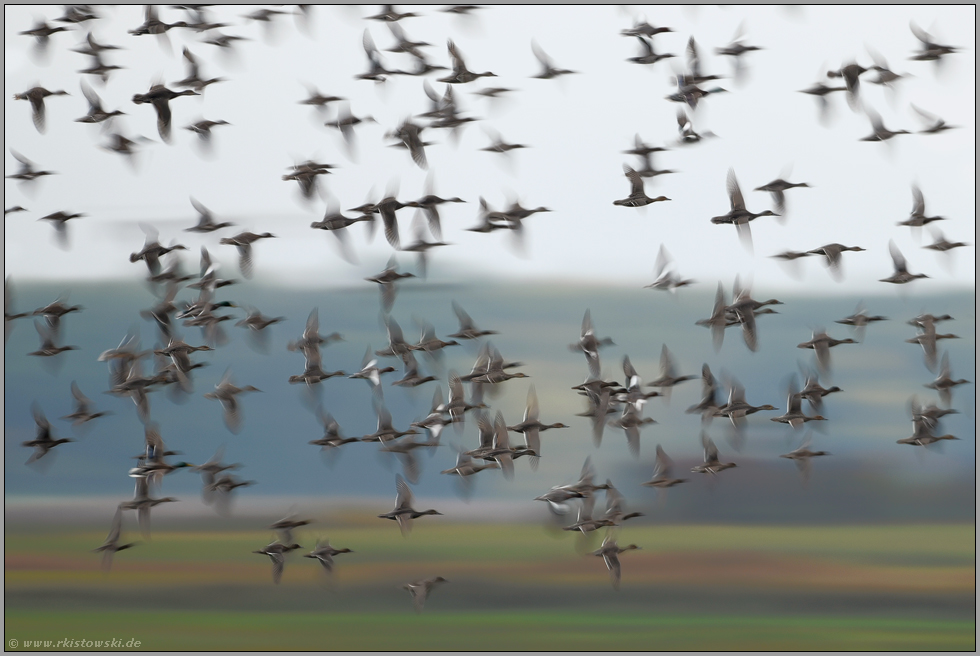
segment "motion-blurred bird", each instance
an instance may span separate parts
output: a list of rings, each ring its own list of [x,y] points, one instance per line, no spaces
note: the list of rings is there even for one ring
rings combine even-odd
[[[45,99],[51,96],[69,95],[65,90],[50,91],[40,86],[34,86],[26,91],[12,96],[16,100],[26,100],[30,102],[32,109],[32,116],[33,122],[38,132],[42,134],[46,131],[46,120]]]
[[[424,605],[428,596],[436,585],[447,582],[445,578],[438,576],[433,578],[416,581],[403,585],[402,588],[408,590],[411,594],[415,610],[419,613],[424,609]]]

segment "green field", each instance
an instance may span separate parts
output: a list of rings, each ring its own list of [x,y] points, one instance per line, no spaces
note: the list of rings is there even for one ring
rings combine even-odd
[[[18,640],[22,651],[25,641],[73,639],[138,639],[144,649],[489,650],[975,650],[975,527],[971,524],[868,526],[625,526],[619,544],[636,543],[643,549],[622,555],[622,589],[613,591],[601,560],[585,553],[599,545],[533,524],[463,524],[419,521],[406,539],[388,522],[337,521],[323,530],[297,533],[298,541],[310,549],[319,534],[356,553],[338,556],[336,575],[328,579],[313,561],[296,556],[288,560],[281,586],[272,585],[269,559],[251,553],[271,537],[261,530],[206,530],[193,524],[155,527],[152,541],[118,554],[112,572],[104,576],[92,548],[104,540],[104,529],[22,525],[8,526],[5,537],[5,641]],[[440,574],[451,581],[433,592],[422,615],[415,614],[401,583]]]
[[[653,616],[643,613],[604,613],[598,610],[567,612],[543,611],[519,612],[449,612],[417,616],[388,612],[358,613],[287,612],[279,611],[235,613],[214,611],[209,613],[120,611],[109,617],[94,611],[80,611],[56,618],[60,628],[54,637],[99,639],[115,635],[144,637],[141,647],[156,650],[445,650],[639,650],[890,650],[943,651],[974,650],[974,621],[967,621],[792,616],[773,618],[739,615],[710,615],[672,614]],[[50,635],[49,622],[18,611],[6,611],[6,637]]]

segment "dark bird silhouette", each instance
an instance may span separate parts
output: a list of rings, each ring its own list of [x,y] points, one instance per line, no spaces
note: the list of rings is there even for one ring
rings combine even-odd
[[[938,65],[944,56],[958,52],[961,48],[953,46],[943,45],[936,42],[935,38],[923,30],[913,21],[910,24],[910,28],[913,34],[920,42],[920,51],[911,57],[910,60],[919,61],[935,61]]]
[[[428,596],[437,584],[448,582],[445,578],[438,576],[433,578],[421,580],[405,584],[401,587],[407,590],[411,593],[414,607],[417,613],[422,612],[426,600]]]
[[[577,343],[569,345],[569,349],[573,351],[581,351],[585,354],[589,370],[592,377],[598,378],[601,374],[601,367],[599,359],[599,350],[601,347],[615,344],[611,338],[597,338],[595,330],[591,318],[590,310],[588,308],[584,314],[581,331],[581,337]]]
[[[415,510],[412,506],[414,497],[407,483],[400,475],[396,475],[396,497],[395,508],[389,512],[377,516],[380,518],[384,518],[396,521],[404,536],[411,531],[413,520],[426,515],[442,515],[442,513],[432,509],[421,511]]]
[[[75,213],[62,211],[58,211],[47,215],[37,220],[42,221],[49,221],[54,228],[57,242],[63,248],[68,248],[69,244],[69,239],[67,229],[67,222],[71,220],[86,217],[85,213]]]
[[[911,227],[914,236],[918,237],[921,231],[921,227],[930,223],[946,219],[941,216],[929,216],[926,214],[924,197],[921,191],[917,186],[912,185],[913,203],[913,207],[907,220],[898,222],[898,225]]]
[[[609,572],[611,582],[614,589],[619,589],[621,578],[621,567],[619,556],[624,552],[631,550],[640,549],[636,544],[630,544],[625,547],[620,547],[611,534],[606,536],[600,548],[591,554],[595,556],[602,557]]]
[[[126,543],[120,544],[120,539],[122,524],[122,508],[117,508],[110,529],[110,531],[102,545],[93,550],[94,553],[103,553],[102,562],[102,569],[106,574],[110,571],[113,559],[116,552],[131,548],[138,545],[140,543]]]
[[[945,253],[953,249],[968,246],[969,244],[965,242],[951,242],[946,239],[940,230],[934,228],[930,230],[934,240],[934,243],[923,246],[923,248]]]
[[[918,133],[923,134],[938,134],[947,130],[955,129],[959,126],[950,126],[941,118],[935,115],[925,111],[912,104],[911,107],[921,120],[925,128]]]
[[[627,37],[637,37],[641,36],[649,38],[661,33],[667,33],[675,31],[671,28],[667,27],[657,27],[644,20],[635,22],[633,27],[621,30],[620,35]]]
[[[91,58],[90,67],[76,71],[81,74],[98,76],[104,85],[108,80],[110,75],[113,71],[122,70],[123,67],[105,62],[100,55],[96,55]]]
[[[35,402],[32,406],[32,412],[36,425],[36,435],[34,439],[22,443],[22,446],[33,448],[34,452],[28,460],[26,464],[32,464],[45,456],[54,448],[60,445],[74,441],[69,438],[63,438],[57,439],[53,436],[50,424],[46,418],[43,412]]]
[[[397,290],[395,284],[400,279],[410,277],[415,277],[414,274],[406,273],[400,273],[397,271],[398,265],[396,258],[393,254],[388,262],[384,271],[365,280],[376,283],[381,286],[381,295],[382,307],[386,314],[390,312],[396,297]]]
[[[658,443],[656,450],[657,458],[654,468],[653,477],[648,481],[642,483],[643,486],[665,489],[684,482],[688,479],[681,479],[673,478],[673,471],[674,463],[667,455]]]
[[[830,337],[823,329],[818,329],[813,331],[811,340],[798,345],[798,348],[814,350],[818,367],[822,374],[826,374],[830,369],[830,348],[842,344],[854,344],[859,343],[850,338],[840,340]]]
[[[636,207],[642,207],[657,202],[672,200],[662,195],[655,198],[647,196],[644,189],[643,178],[640,173],[628,166],[623,165],[624,173],[631,185],[631,191],[628,197],[618,200],[612,201],[615,206]]]
[[[80,118],[76,119],[76,122],[91,123],[103,123],[110,120],[115,116],[124,115],[124,111],[116,110],[108,112],[103,109],[100,97],[83,81],[79,83],[83,94],[89,104],[89,110],[87,114]]]
[[[640,46],[640,54],[629,58],[625,61],[643,65],[652,65],[664,59],[676,57],[670,53],[657,53],[654,48],[652,39],[642,36],[636,36]]]
[[[766,216],[780,216],[770,210],[765,210],[760,213],[752,213],[746,209],[743,196],[733,169],[729,169],[726,181],[726,187],[730,202],[730,211],[724,215],[713,217],[710,221],[715,224],[731,224],[735,225],[743,245],[752,253],[752,240],[749,222],[759,217]]]
[[[749,52],[761,50],[759,46],[747,45],[744,42],[744,23],[739,25],[730,43],[726,46],[714,49],[717,54],[731,57],[733,61],[734,77],[737,82],[745,78],[746,69],[742,57]]]
[[[865,110],[872,125],[873,133],[866,137],[861,138],[860,141],[886,141],[900,134],[910,134],[905,130],[892,131],[887,129],[884,125],[880,115],[872,109],[869,108]]]
[[[799,187],[806,188],[811,186],[807,183],[791,183],[781,178],[777,178],[771,182],[754,189],[757,191],[769,192],[772,198],[775,211],[780,215],[786,214],[785,192],[790,189]]]
[[[173,91],[160,84],[154,84],[146,94],[134,94],[132,99],[135,104],[152,104],[156,112],[158,132],[162,140],[166,143],[170,142],[172,115],[169,102],[173,99],[182,96],[201,95],[190,88],[180,92]]]
[[[247,278],[251,278],[253,269],[252,254],[252,244],[259,240],[267,238],[274,238],[277,236],[267,232],[259,234],[246,231],[229,238],[222,238],[220,241],[221,244],[237,246],[239,254],[239,265],[242,275]]]
[[[362,43],[368,60],[369,66],[367,72],[355,75],[355,79],[364,80],[371,80],[377,83],[384,83],[390,75],[401,72],[386,69],[381,61],[380,54],[372,38],[369,30],[365,29],[362,39]]]
[[[71,95],[64,90],[50,91],[40,86],[34,86],[26,91],[12,96],[16,100],[26,100],[30,102],[32,109],[32,117],[35,127],[39,133],[43,134],[46,129],[46,120],[45,99],[51,96]]]
[[[331,174],[331,169],[336,168],[334,165],[319,163],[312,160],[307,161],[294,165],[290,168],[288,173],[282,176],[282,181],[296,181],[300,188],[302,196],[306,200],[312,200],[317,192],[318,188],[319,176]]]
[[[328,539],[322,542],[318,538],[314,550],[308,554],[304,554],[304,558],[309,558],[317,560],[328,574],[332,574],[334,563],[334,557],[340,554],[347,553],[354,553],[350,548],[342,548],[338,549],[331,546]]]
[[[253,551],[252,553],[268,556],[271,560],[273,565],[273,580],[275,584],[279,584],[283,575],[285,559],[285,555],[291,551],[302,548],[299,544],[292,544],[286,545],[276,540],[260,550]]]
[[[198,59],[189,49],[185,47],[182,53],[186,62],[187,76],[183,79],[174,83],[176,87],[189,88],[199,93],[203,92],[206,87],[212,84],[224,81],[222,77],[210,78],[202,77],[200,63]]]
[[[86,36],[85,43],[77,48],[73,48],[72,51],[88,56],[96,56],[105,51],[122,49],[120,47],[109,44],[102,44],[97,41],[90,31]]]
[[[91,400],[82,393],[74,380],[71,384],[71,391],[75,404],[75,408],[73,412],[61,419],[72,421],[72,425],[76,427],[98,418],[111,414],[105,411],[93,412]]]
[[[20,163],[20,167],[17,173],[5,176],[6,178],[28,183],[36,180],[41,177],[49,175],[56,175],[54,171],[40,170],[36,169],[33,162],[11,148],[10,151],[11,155]]]
[[[128,31],[132,36],[155,35],[163,38],[163,43],[169,43],[166,38],[166,33],[171,29],[178,27],[189,27],[185,21],[180,21],[170,24],[164,22],[159,19],[157,6],[153,5],[144,5],[144,21],[140,26]]]
[[[532,41],[531,47],[533,53],[538,60],[542,67],[542,72],[532,77],[539,79],[553,79],[564,75],[578,73],[575,71],[559,68],[555,66],[553,61],[540,47],[535,41]]]
[[[192,197],[190,202],[199,215],[198,223],[190,228],[183,229],[185,231],[192,232],[209,233],[224,228],[233,226],[235,224],[228,222],[215,222],[214,217],[210,210]]]
[[[420,15],[413,12],[407,12],[401,13],[396,10],[394,5],[389,4],[385,5],[382,5],[382,11],[378,14],[366,17],[367,20],[377,20],[383,22],[387,22],[391,23],[399,21],[405,18],[413,17],[417,17]]]
[[[893,261],[895,272],[893,275],[879,281],[897,284],[906,284],[916,279],[925,278],[930,277],[924,274],[912,274],[908,271],[907,262],[904,256],[895,244],[893,240],[889,240],[889,252]]]
[[[860,107],[860,100],[859,96],[860,84],[860,75],[870,70],[859,65],[855,62],[851,61],[835,71],[828,71],[826,75],[830,78],[842,78],[845,84],[846,96],[848,104],[852,110],[857,111]]]
[[[451,84],[459,84],[471,82],[481,77],[495,77],[496,75],[491,72],[475,73],[468,70],[461,54],[451,39],[447,44],[449,54],[453,64],[453,73],[446,77],[438,79],[439,81]]]

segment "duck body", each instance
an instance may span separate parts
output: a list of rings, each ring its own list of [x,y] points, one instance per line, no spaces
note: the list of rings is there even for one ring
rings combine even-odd
[[[55,230],[57,240],[62,248],[67,248],[68,244],[67,222],[71,220],[86,217],[85,213],[77,213],[62,211],[58,211],[40,218],[39,221],[50,221]]]
[[[656,53],[654,49],[652,39],[641,35],[636,36],[640,44],[641,54],[637,56],[628,58],[627,61],[638,64],[645,65],[652,65],[664,59],[676,57],[670,53]]]
[[[802,445],[789,453],[780,455],[781,458],[785,458],[793,461],[803,477],[804,483],[808,480],[812,465],[812,459],[816,457],[827,456],[831,455],[829,452],[821,450],[815,451],[810,448],[810,434],[809,432]]]
[[[445,578],[439,576],[432,578],[408,583],[402,586],[402,588],[408,590],[411,594],[415,610],[419,613],[424,609],[424,605],[427,598],[436,585],[447,582]]]
[[[224,421],[229,430],[234,433],[240,432],[242,419],[239,403],[237,399],[237,395],[247,392],[262,391],[250,385],[240,388],[232,383],[229,370],[219,383],[215,385],[215,390],[204,395],[206,399],[217,400],[221,403],[224,413]]]
[[[453,468],[441,471],[442,474],[456,475],[462,477],[466,477],[474,475],[479,472],[488,469],[499,469],[500,465],[496,461],[486,462],[482,464],[475,463],[470,456],[461,452],[458,456],[456,464]]]
[[[308,444],[321,446],[324,451],[330,449],[337,448],[346,444],[360,441],[360,437],[344,438],[341,433],[339,425],[330,414],[321,414],[318,410],[318,416],[324,426],[324,436],[316,440],[309,441]]]
[[[228,121],[220,120],[202,120],[185,127],[186,129],[196,134],[203,142],[210,142],[212,134],[211,131],[215,126],[229,125]]]
[[[832,455],[828,452],[824,451],[813,451],[807,448],[803,448],[801,447],[788,454],[783,454],[778,457],[796,460],[803,460],[815,457]]]
[[[913,421],[914,432],[912,436],[897,440],[897,444],[903,444],[917,446],[928,446],[946,440],[958,440],[960,439],[952,435],[935,435],[935,430],[936,424],[919,418]]]
[[[291,551],[302,548],[299,544],[294,544],[286,545],[276,540],[260,550],[253,551],[252,553],[268,556],[272,562],[273,566],[273,580],[275,584],[280,584],[284,568],[285,559],[285,555]]]
[[[453,301],[452,306],[455,313],[460,324],[460,328],[457,333],[448,335],[448,337],[459,339],[477,339],[484,336],[498,334],[498,331],[486,330],[482,330],[477,327],[471,317],[467,314],[463,308]]]
[[[627,37],[636,37],[643,36],[649,38],[661,33],[667,33],[675,31],[671,28],[667,27],[659,27],[652,25],[646,21],[637,21],[632,28],[621,30],[620,35]]]
[[[798,188],[808,188],[811,186],[807,183],[791,183],[781,178],[777,178],[771,182],[754,189],[757,191],[770,192],[776,212],[782,214],[786,212],[785,193],[788,189]]]
[[[112,71],[119,70],[123,68],[117,65],[108,64],[102,60],[100,56],[95,56],[89,68],[77,70],[78,74],[94,75],[99,76],[103,83],[107,82]],[[112,115],[122,114],[122,112],[117,112]]]
[[[391,415],[380,401],[375,404],[375,410],[378,418],[377,429],[374,433],[361,437],[360,440],[364,442],[378,442],[385,443],[409,435],[414,435],[419,432],[411,428],[406,431],[397,430],[393,426]]]
[[[770,210],[765,210],[760,213],[752,213],[746,209],[745,202],[733,169],[729,169],[726,185],[730,203],[730,210],[725,214],[711,218],[712,224],[732,224],[736,226],[740,238],[745,246],[751,250],[751,233],[748,223],[757,218],[764,216],[780,216]]]
[[[35,127],[39,133],[44,133],[46,128],[46,120],[45,99],[52,96],[69,95],[65,90],[51,91],[39,86],[36,86],[21,93],[16,94],[12,97],[16,100],[26,100],[30,102],[32,109],[32,117]]]
[[[727,469],[738,466],[734,463],[722,463],[719,461],[707,461],[702,465],[695,466],[690,470],[694,473],[706,473],[714,475],[719,473]]]
[[[419,366],[417,360],[411,352],[401,355],[405,368],[405,375],[401,379],[392,382],[392,385],[410,387],[416,387],[425,383],[437,380],[434,376],[422,376],[419,371]]]
[[[412,520],[429,515],[442,515],[442,513],[432,509],[422,511],[418,511],[411,507],[413,500],[413,496],[410,489],[404,479],[400,475],[396,477],[396,484],[397,492],[395,509],[389,512],[377,516],[379,517],[392,520],[397,522],[404,536],[411,530],[412,524]]]
[[[831,337],[824,331],[817,331],[813,333],[811,340],[800,344],[799,343],[797,348],[814,350],[819,368],[826,373],[830,366],[830,356],[829,349],[842,344],[854,344],[859,343],[851,338],[847,338],[840,340]]]
[[[163,503],[177,502],[177,499],[170,497],[154,498],[150,496],[149,487],[149,475],[137,477],[134,497],[132,500],[123,502],[119,504],[118,508],[122,510],[133,510],[137,511],[139,524],[144,538],[149,539],[150,535],[150,512],[152,508]]]
[[[822,100],[828,94],[839,91],[846,91],[846,87],[835,87],[827,85],[822,82],[818,82],[811,86],[799,92],[816,96]]]
[[[642,176],[636,171],[628,166],[624,166],[624,171],[631,184],[631,192],[629,196],[623,199],[613,201],[613,205],[628,207],[642,207],[657,202],[667,201],[672,200],[664,196],[652,198],[646,195],[643,187]]]
[[[346,553],[353,553],[352,549],[346,548],[337,549],[331,546],[328,540],[321,544],[318,540],[313,551],[308,554],[304,554],[304,557],[317,560],[328,574],[333,572],[334,558],[335,556]]]
[[[28,353],[28,355],[42,357],[50,357],[58,355],[69,350],[80,350],[75,346],[60,346],[56,343],[58,338],[58,333],[57,322],[53,326],[50,322],[46,328],[41,322],[35,321],[35,327],[40,339],[41,344],[38,350],[33,352]]]
[[[362,366],[361,370],[355,373],[348,375],[348,378],[355,379],[362,379],[367,381],[373,390],[377,391],[381,383],[381,374],[390,373],[395,371],[395,367],[389,367],[379,368],[377,365],[378,362],[372,353],[369,345],[362,360]]]
[[[36,403],[32,407],[32,411],[36,426],[36,435],[34,439],[22,443],[22,446],[35,449],[27,464],[31,464],[42,458],[46,455],[54,448],[62,444],[75,441],[69,438],[55,439],[52,434],[51,427],[43,412]]]
[[[860,328],[868,325],[873,322],[884,321],[888,320],[888,318],[880,315],[869,315],[865,312],[861,311],[849,316],[834,322]]]
[[[805,422],[812,421],[825,420],[826,418],[820,415],[808,416],[802,412],[802,405],[803,395],[791,389],[788,396],[786,413],[778,417],[771,418],[771,421],[788,424],[795,429],[801,427]]]
[[[920,42],[920,51],[908,59],[915,61],[934,61],[938,62],[944,56],[958,52],[961,48],[937,43],[933,37],[919,27],[914,22],[910,22],[910,28],[914,35]]]
[[[158,119],[157,123],[159,135],[164,142],[170,143],[172,115],[169,103],[173,99],[182,96],[201,95],[189,88],[179,92],[172,91],[161,84],[156,84],[151,86],[150,90],[144,94],[134,94],[132,101],[136,104],[152,104],[157,114]]]
[[[819,411],[822,407],[823,401],[823,397],[832,393],[844,391],[835,385],[830,388],[825,388],[820,385],[816,376],[807,376],[805,384],[799,395],[810,403],[813,408]]]
[[[947,350],[943,355],[940,366],[940,372],[936,379],[923,386],[938,391],[943,404],[948,408],[951,404],[952,392],[953,388],[960,385],[971,383],[966,379],[956,379],[952,378],[951,369],[949,361],[949,354]]]
[[[89,124],[101,123],[109,120],[116,116],[125,114],[117,109],[109,113],[103,109],[101,100],[97,94],[87,85],[83,82],[81,85],[82,92],[89,104],[89,112],[84,116],[76,120],[76,122],[91,123]]]
[[[872,125],[873,131],[871,135],[862,138],[859,140],[872,142],[879,141],[886,141],[900,134],[911,134],[906,130],[893,131],[886,129],[880,116],[869,108],[868,115]]]
[[[222,238],[219,243],[226,245],[232,245],[237,248],[239,255],[239,267],[241,272],[244,277],[249,278],[252,276],[253,267],[252,256],[252,245],[259,240],[269,238],[274,238],[277,236],[267,232],[258,234],[246,231],[229,238]]]
[[[614,589],[618,589],[620,584],[621,576],[621,567],[619,556],[626,551],[640,549],[637,545],[631,544],[621,548],[611,536],[607,536],[604,540],[601,547],[592,553],[592,555],[603,558],[609,572],[611,581]]]
[[[906,260],[900,250],[899,250],[892,239],[889,243],[889,250],[894,264],[895,272],[893,275],[879,281],[895,284],[906,284],[915,280],[930,277],[925,274],[913,274],[908,271]]]
[[[937,341],[943,339],[948,339],[959,338],[959,336],[952,334],[938,334],[934,325],[930,325],[929,328],[918,334],[914,337],[905,341],[908,343],[918,344],[922,347],[925,358],[925,363],[928,369],[934,372],[937,362],[938,352],[937,345]]]
[[[658,443],[656,450],[657,458],[654,470],[653,477],[648,481],[642,483],[643,486],[664,489],[686,482],[686,479],[672,478],[673,462],[667,455]]]
[[[106,416],[111,413],[103,411],[93,413],[91,400],[82,393],[74,380],[71,385],[71,391],[75,401],[75,410],[69,415],[62,417],[62,419],[72,421],[72,425],[76,427],[103,416]]]
[[[965,242],[951,242],[945,239],[940,232],[935,238],[934,243],[926,245],[923,248],[945,253],[950,250],[957,248],[968,246],[969,244]]]
[[[8,179],[18,180],[24,182],[31,182],[41,177],[48,175],[54,175],[56,172],[36,169],[33,162],[16,151],[11,150],[11,155],[20,163],[20,167],[17,173],[5,176]],[[12,207],[9,211],[5,209],[5,215],[18,210]],[[23,207],[19,211],[26,211]]]
[[[102,553],[102,569],[107,574],[111,568],[113,558],[116,552],[128,549],[138,545],[138,543],[120,543],[120,539],[122,524],[122,508],[117,508],[109,533],[103,544],[92,551],[95,553]]]

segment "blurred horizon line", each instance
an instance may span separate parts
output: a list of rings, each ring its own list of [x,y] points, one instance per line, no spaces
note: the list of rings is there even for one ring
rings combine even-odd
[[[509,275],[490,280],[470,268],[470,274],[454,274],[441,281],[403,282],[399,291],[462,289],[473,286],[488,287],[525,287],[530,284],[540,288],[555,287],[563,288],[632,290],[646,288],[631,281],[618,281],[612,278],[517,274]],[[310,271],[290,272],[271,271],[264,273],[261,280],[249,280],[247,285],[261,289],[274,289],[285,284],[306,289],[326,289],[345,292],[374,292],[371,288],[363,285],[360,278],[341,280],[324,275],[316,278],[309,276]],[[913,299],[919,295],[913,290],[887,288],[873,289],[852,284],[836,289],[825,287],[810,287],[794,288],[770,280],[759,286],[777,290],[781,293],[803,298],[824,298],[849,296],[901,298]],[[46,277],[26,273],[13,276],[5,272],[5,279],[15,278],[16,285],[26,284],[49,285],[70,283],[79,285],[100,284],[126,284],[130,286],[144,286],[145,281],[123,273],[95,275],[91,277]],[[970,284],[954,280],[942,281],[933,278],[930,286],[939,288],[928,289],[928,294],[976,294],[975,280]],[[679,292],[659,293],[673,297],[683,295],[714,295],[717,282],[721,282],[724,288],[730,286],[739,272],[734,272],[731,281],[695,281],[692,286],[700,286]],[[750,279],[747,284],[750,289],[756,285]],[[650,295],[656,294],[658,290],[650,290]],[[440,266],[443,270],[455,268]]]
[[[161,506],[154,510],[154,523],[169,523],[198,520],[223,520],[235,522],[246,520],[273,520],[284,515],[307,515],[319,523],[335,523],[383,527],[372,512],[387,509],[393,501],[387,496],[362,496],[264,495],[255,493],[234,500],[232,513],[220,516],[197,496],[180,499],[181,504]],[[8,495],[5,499],[5,523],[9,525],[43,523],[55,520],[72,524],[81,524],[102,521],[111,516],[115,505],[124,500],[118,495],[94,495],[63,497],[52,495]],[[444,514],[436,519],[439,524],[515,523],[540,525],[551,514],[543,505],[530,498],[522,501],[475,499],[468,501],[443,497],[433,497],[433,501]],[[639,523],[636,527],[699,526],[786,526],[843,526],[862,525],[885,526],[936,525],[976,525],[968,519],[914,517],[904,520],[883,516],[876,522],[861,514],[828,519],[824,517],[798,517],[795,521],[782,517],[765,518],[758,516],[711,521],[701,517],[693,517],[689,520],[672,517],[664,521],[648,517],[648,521]]]

